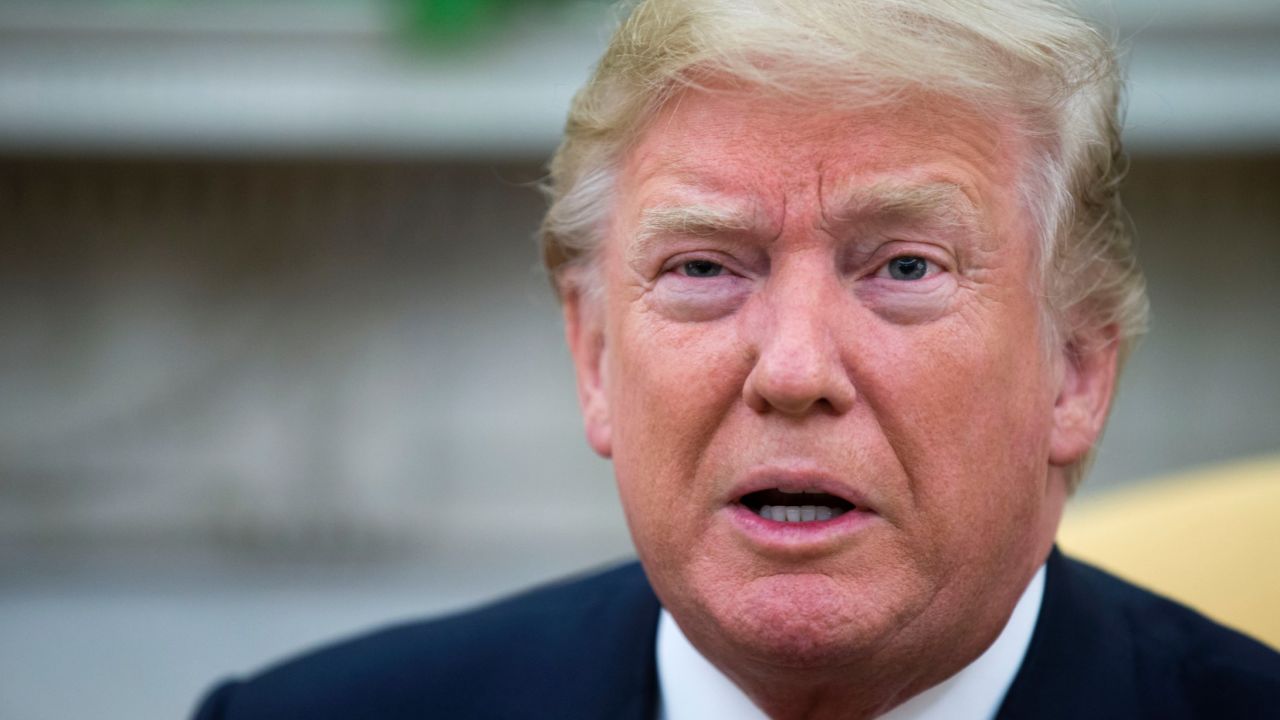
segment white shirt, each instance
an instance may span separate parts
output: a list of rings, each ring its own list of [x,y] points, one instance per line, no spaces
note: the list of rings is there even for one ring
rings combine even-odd
[[[1022,663],[1031,640],[1043,597],[1045,569],[1042,565],[1024,591],[1005,627],[992,645],[980,656],[952,677],[914,697],[882,716],[880,720],[976,720],[993,718]],[[658,720],[704,720],[708,718],[723,718],[727,720],[767,720],[767,716],[735,685],[692,646],[667,611],[662,609],[658,625],[656,654],[660,691]]]

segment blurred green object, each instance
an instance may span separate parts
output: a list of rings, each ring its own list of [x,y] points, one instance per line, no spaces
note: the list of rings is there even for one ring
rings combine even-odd
[[[517,8],[526,9],[532,5],[561,6],[583,0],[399,0],[407,30],[412,37],[433,44],[455,45],[472,38],[489,28],[498,26]]]
[[[396,0],[401,16],[404,30],[411,39],[421,45],[436,46],[456,46],[498,27],[519,10],[523,12],[540,5],[543,11],[563,6],[588,3],[607,3],[608,0]]]
[[[462,39],[492,20],[497,14],[496,10],[503,9],[510,4],[507,0],[405,0],[410,29],[413,34],[424,38],[451,41]]]

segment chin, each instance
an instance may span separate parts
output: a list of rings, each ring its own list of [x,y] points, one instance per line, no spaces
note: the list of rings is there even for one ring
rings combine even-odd
[[[876,589],[849,587],[831,576],[820,574],[782,574],[753,579],[734,592],[714,593],[707,601],[705,609],[720,636],[743,655],[764,664],[801,669],[846,665],[872,656],[885,641],[895,636],[909,614]]]

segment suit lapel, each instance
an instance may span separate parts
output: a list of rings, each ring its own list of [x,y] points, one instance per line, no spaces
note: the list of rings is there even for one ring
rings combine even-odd
[[[1035,630],[1025,658],[997,714],[997,720],[1092,718],[1133,718],[1139,713],[1139,707],[1134,672],[1135,656],[1131,631],[1123,612],[1105,597],[1097,595],[1080,575],[1083,567],[1066,558],[1054,547],[1047,562],[1045,593]]]
[[[576,645],[575,664],[581,670],[582,682],[562,697],[569,701],[563,706],[566,718],[616,718],[620,720],[653,720],[656,713],[658,691],[655,642],[660,606],[640,566],[636,564],[619,577],[608,602],[600,604],[597,610],[582,617],[574,637],[565,637],[566,646]]]

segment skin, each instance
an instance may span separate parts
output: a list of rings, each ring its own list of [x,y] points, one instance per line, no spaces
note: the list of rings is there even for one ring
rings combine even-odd
[[[620,168],[618,201],[595,267],[604,289],[598,296],[567,287],[564,311],[588,438],[595,451],[613,459],[620,495],[640,558],[658,595],[693,644],[773,718],[873,717],[956,673],[994,642],[1027,584],[1050,550],[1066,496],[1065,468],[1085,453],[1101,431],[1115,378],[1114,327],[1046,347],[1032,227],[1015,191],[1029,153],[1010,123],[994,122],[954,99],[917,95],[858,111],[830,111],[726,91],[688,90],[653,119]],[[745,523],[738,500],[744,483],[773,477],[800,487],[818,480],[859,500],[859,517],[835,530],[782,535]],[[890,260],[905,257],[923,259],[927,270],[918,280],[893,276]]]

